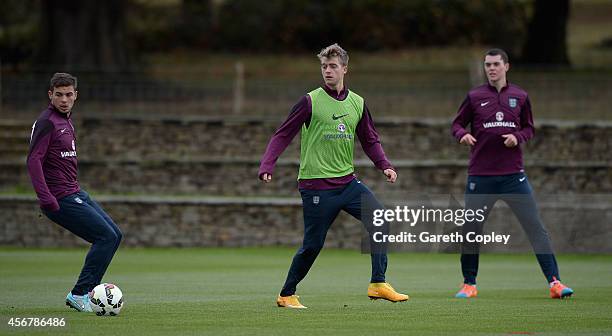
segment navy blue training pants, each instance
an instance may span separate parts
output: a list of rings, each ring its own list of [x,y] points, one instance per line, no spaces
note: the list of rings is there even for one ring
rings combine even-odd
[[[552,283],[554,277],[559,280],[559,272],[549,236],[541,221],[531,187],[525,173],[517,173],[508,175],[494,176],[468,176],[465,194],[466,209],[483,209],[486,205],[485,219],[497,200],[504,200],[514,213],[528,237],[533,248],[540,266],[547,280]],[[476,284],[479,261],[479,244],[464,241],[462,245],[461,265],[465,284]],[[482,233],[484,223],[473,222],[466,222],[462,229],[464,237],[468,232]]]
[[[74,234],[92,244],[76,284],[72,290],[73,295],[85,295],[100,283],[122,239],[122,233],[113,221],[103,210],[85,191],[82,190],[74,194],[69,195],[58,200],[60,208],[58,211],[42,211],[50,219]]]
[[[358,220],[362,220],[362,198],[370,206],[382,209],[383,207],[370,190],[363,184],[359,180],[355,179],[344,187],[330,190],[300,190],[303,204],[304,226],[304,235],[303,244],[294,257],[285,282],[280,294],[282,296],[289,296],[295,294],[297,285],[307,274],[324,245],[327,232],[341,210],[345,211]],[[387,266],[387,253],[372,252],[371,257],[372,269],[371,282],[385,282],[385,274]]]

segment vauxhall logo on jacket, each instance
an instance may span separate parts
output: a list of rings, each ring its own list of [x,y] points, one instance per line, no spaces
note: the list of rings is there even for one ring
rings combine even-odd
[[[516,124],[512,121],[504,121],[504,113],[500,111],[495,114],[496,121],[483,123],[483,128],[503,127],[516,128]]]
[[[76,141],[72,140],[72,150],[70,151],[61,151],[60,153],[62,158],[69,157],[76,157],[77,155],[75,144],[75,142]]]

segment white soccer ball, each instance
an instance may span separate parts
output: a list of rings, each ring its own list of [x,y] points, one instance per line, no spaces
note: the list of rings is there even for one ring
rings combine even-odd
[[[116,285],[109,283],[102,283],[94,288],[89,294],[89,299],[92,310],[99,316],[109,315],[114,316],[118,315],[120,312],[124,303],[122,291]]]

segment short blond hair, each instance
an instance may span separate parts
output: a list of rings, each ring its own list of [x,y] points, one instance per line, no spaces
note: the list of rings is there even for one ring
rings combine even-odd
[[[345,50],[336,43],[333,44],[327,47],[323,48],[317,56],[321,61],[323,57],[324,58],[339,57],[340,61],[341,61],[342,65],[348,65],[349,57],[349,56],[346,50]]]

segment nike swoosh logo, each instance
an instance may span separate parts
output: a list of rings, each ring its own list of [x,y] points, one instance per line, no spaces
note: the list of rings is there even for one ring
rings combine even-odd
[[[66,130],[65,128],[61,130],[62,135]]]
[[[520,180],[518,181],[522,182],[527,178],[525,177],[523,177],[518,179]]]
[[[338,116],[337,117],[334,113],[332,116],[333,121],[334,120],[336,120],[348,115],[349,114],[345,114]]]
[[[486,106],[489,102],[488,100],[487,102],[481,103],[480,104],[481,107]]]

